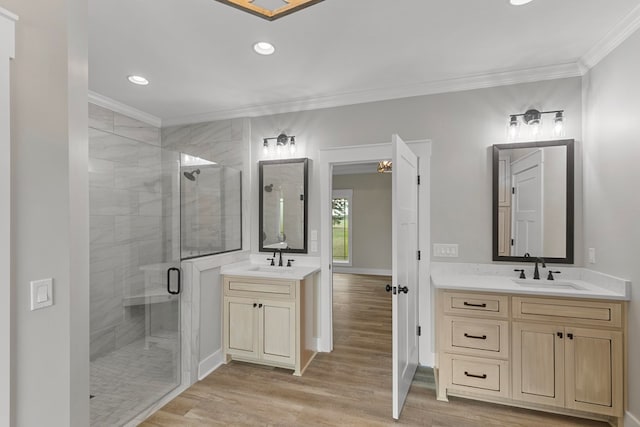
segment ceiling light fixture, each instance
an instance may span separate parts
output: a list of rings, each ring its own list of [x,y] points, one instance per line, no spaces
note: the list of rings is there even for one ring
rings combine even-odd
[[[531,2],[533,0],[510,0],[510,3],[515,6],[519,6],[524,5]]]
[[[263,138],[263,151],[265,155],[270,154],[273,150],[274,147],[270,145],[269,141],[276,140],[275,148],[280,155],[282,150],[288,145],[289,153],[293,156],[296,152],[296,143],[295,136],[289,136],[282,132],[277,137]]]
[[[280,8],[270,9],[254,4],[255,0],[216,0],[222,3],[236,8],[268,20],[272,21],[300,10],[320,2],[324,0],[280,0],[282,4]]]
[[[533,138],[537,138],[541,134],[542,128],[542,115],[547,114],[555,114],[553,122],[553,128],[552,132],[554,136],[559,137],[564,135],[565,121],[564,110],[542,111],[535,109],[528,109],[525,113],[519,114],[514,114],[510,115],[508,127],[508,137],[510,140],[514,140],[518,137],[520,130],[520,123],[517,117],[522,117],[522,122],[526,125],[530,126],[530,133]]]
[[[267,42],[258,42],[253,45],[253,47],[254,51],[259,54],[262,55],[270,55],[274,53],[275,52],[275,48],[271,43]]]
[[[390,160],[385,160],[383,161],[379,161],[377,168],[377,172],[380,173],[391,173],[392,171],[392,161]]]
[[[145,86],[149,84],[149,81],[144,77],[137,75],[130,75],[126,78],[128,78],[129,82],[133,83],[133,84]]]

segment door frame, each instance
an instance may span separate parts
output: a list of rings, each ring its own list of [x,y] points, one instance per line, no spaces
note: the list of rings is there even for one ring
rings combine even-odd
[[[2,178],[0,180],[0,234],[7,237],[0,244],[0,389],[0,425],[11,425],[11,415],[12,402],[11,387],[12,383],[11,364],[12,297],[13,291],[11,265],[11,175],[10,90],[10,62],[15,56],[15,24],[18,20],[18,16],[0,7],[0,161]]]
[[[320,198],[321,211],[320,216],[320,235],[321,249],[320,253],[321,273],[319,296],[319,313],[318,324],[319,328],[318,351],[329,352],[333,351],[333,314],[332,247],[329,243],[332,238],[332,222],[331,210],[332,188],[332,175],[334,165],[340,165],[375,162],[392,158],[392,145],[390,140],[388,143],[368,144],[327,148],[319,150]],[[431,309],[433,298],[430,279],[430,178],[431,140],[405,141],[419,159],[419,170],[421,178],[418,206],[419,245],[421,252],[421,260],[419,266],[419,289],[420,307],[419,320],[422,332],[419,342],[419,363],[423,366],[434,366],[435,352],[433,325],[435,316]]]

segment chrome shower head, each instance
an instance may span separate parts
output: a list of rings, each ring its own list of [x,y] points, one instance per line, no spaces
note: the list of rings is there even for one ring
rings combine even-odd
[[[183,173],[185,177],[191,181],[195,181],[196,179],[196,175],[200,174],[200,169],[197,169],[190,172],[185,171],[184,173]]]

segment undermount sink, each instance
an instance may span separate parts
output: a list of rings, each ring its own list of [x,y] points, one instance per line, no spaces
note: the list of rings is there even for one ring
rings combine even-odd
[[[267,272],[274,273],[284,273],[291,272],[295,271],[295,267],[288,267],[268,266],[253,266],[249,268],[246,270],[251,271]]]
[[[515,283],[523,287],[538,288],[548,288],[565,289],[584,290],[584,287],[571,282],[564,281],[548,280],[519,279],[512,279]]]

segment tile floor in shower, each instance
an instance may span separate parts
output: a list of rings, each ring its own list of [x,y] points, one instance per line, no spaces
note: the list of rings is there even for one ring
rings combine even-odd
[[[94,397],[90,400],[91,422],[92,427],[120,426],[124,425],[176,387],[178,382],[177,346],[173,345],[174,340],[150,343],[148,349],[145,349],[145,339],[143,338],[91,362],[90,392]]]

